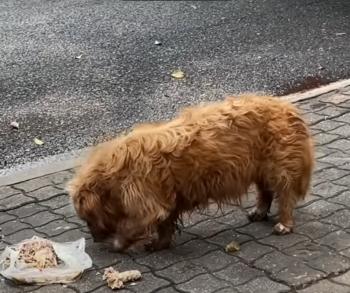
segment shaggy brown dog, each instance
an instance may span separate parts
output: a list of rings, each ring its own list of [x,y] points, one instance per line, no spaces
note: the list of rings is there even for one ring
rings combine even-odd
[[[256,208],[249,214],[249,218],[254,221],[265,219],[274,196],[278,199],[279,209],[279,221],[274,228],[276,233],[283,234],[293,231],[293,210],[298,200],[303,199],[308,191],[313,167],[313,145],[308,128],[295,107],[290,104],[271,97],[244,96],[238,99],[229,98],[224,101],[186,109],[174,120],[162,123],[141,125],[127,134],[98,146],[70,184],[69,190],[78,214],[88,225],[95,240],[113,241],[115,249],[123,250],[145,239],[151,239],[153,248],[158,249],[168,247],[173,237],[177,220],[183,213],[206,207],[211,200],[220,204],[231,202],[239,202],[251,184],[256,184],[258,191]]]

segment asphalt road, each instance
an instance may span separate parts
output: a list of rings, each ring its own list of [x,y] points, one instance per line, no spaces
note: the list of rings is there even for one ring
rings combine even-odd
[[[85,147],[116,133],[138,121],[155,120],[171,117],[181,105],[222,98],[226,94],[248,91],[262,91],[279,94],[319,83],[350,77],[350,0],[298,0],[292,1],[270,0],[255,0],[174,2],[90,0],[1,0],[0,8],[0,169],[8,168],[45,157]],[[180,67],[186,74],[186,79],[178,81],[171,78],[170,72]],[[41,147],[33,143],[35,136],[46,142]],[[18,131],[11,129],[9,125],[13,121],[17,121],[20,127]],[[155,45],[155,41],[159,41],[162,45]]]

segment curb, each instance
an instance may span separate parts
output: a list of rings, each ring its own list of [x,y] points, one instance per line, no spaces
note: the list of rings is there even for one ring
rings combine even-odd
[[[29,180],[62,171],[78,167],[81,163],[84,156],[89,150],[91,148],[87,148],[78,150],[46,158],[37,162],[25,164],[12,169],[0,170],[0,186],[9,185]],[[350,85],[350,79],[342,80],[318,88],[281,97],[289,102],[294,103],[314,98],[320,95],[325,94]]]

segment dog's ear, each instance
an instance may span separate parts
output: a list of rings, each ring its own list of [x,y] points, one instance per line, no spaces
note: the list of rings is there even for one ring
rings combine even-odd
[[[168,197],[155,191],[150,189],[148,190],[144,188],[141,184],[139,185],[134,182],[122,186],[122,203],[126,214],[133,217],[145,222],[149,222],[162,221],[166,219],[169,215],[171,210],[174,206],[175,199],[173,194]]]

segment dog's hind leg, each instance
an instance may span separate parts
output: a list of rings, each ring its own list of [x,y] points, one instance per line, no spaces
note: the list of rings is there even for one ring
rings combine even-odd
[[[297,198],[293,190],[288,190],[281,192],[279,195],[278,201],[279,209],[279,221],[274,227],[274,233],[280,235],[288,234],[292,232],[294,224],[293,213],[295,206],[297,202]]]
[[[267,185],[263,183],[257,183],[258,194],[257,195],[256,205],[255,208],[248,213],[248,219],[253,222],[256,221],[260,221],[267,220],[267,215],[270,209],[274,194],[274,192],[273,191],[269,189]]]

